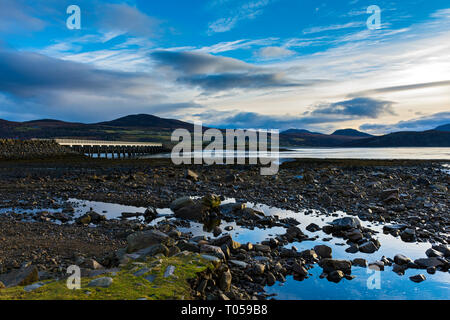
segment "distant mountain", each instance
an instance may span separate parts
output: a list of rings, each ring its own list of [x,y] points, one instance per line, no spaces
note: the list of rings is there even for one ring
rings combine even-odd
[[[372,137],[372,135],[353,129],[339,129],[341,130],[336,130],[332,135],[336,136],[340,136],[357,137]]]
[[[398,132],[376,137],[367,138],[349,142],[342,145],[344,147],[450,147],[450,132],[431,130],[427,131],[421,132]]]
[[[450,132],[450,122],[449,124],[443,125],[436,128],[434,129],[437,131],[443,131]]]
[[[285,134],[296,134],[300,133],[317,134],[322,134],[317,132],[313,132],[303,129],[289,129],[280,133]]]
[[[131,115],[120,118],[110,121],[97,123],[96,125],[116,127],[133,127],[150,129],[168,130],[172,130],[180,128],[188,129],[193,131],[193,125],[179,120],[167,119],[161,118],[153,115],[143,114],[136,115]]]
[[[28,121],[21,123],[24,124],[29,125],[37,127],[64,127],[83,126],[86,124],[79,123],[67,122],[58,120],[50,119],[42,119],[40,120],[36,120]]]

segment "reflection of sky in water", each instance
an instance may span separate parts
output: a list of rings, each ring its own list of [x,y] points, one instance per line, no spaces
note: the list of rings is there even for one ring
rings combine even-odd
[[[272,287],[266,287],[267,293],[277,293],[277,299],[390,299],[450,299],[450,273],[437,272],[434,276],[427,274],[425,270],[407,270],[404,276],[400,276],[391,271],[391,267],[386,267],[384,271],[380,273],[381,281],[381,289],[368,290],[367,281],[374,272],[365,268],[353,267],[351,273],[357,277],[350,281],[344,279],[337,284],[318,278],[323,270],[316,265],[310,272],[314,275],[301,282],[294,280],[292,276],[287,277],[287,282],[283,284],[278,283]],[[383,234],[382,229],[382,224],[362,221],[363,225],[379,232],[375,236],[381,243],[381,249],[373,254],[367,254],[361,253],[351,254],[344,251],[348,246],[343,239],[334,238],[330,241],[325,241],[321,239],[331,237],[321,231],[312,233],[305,230],[306,226],[312,223],[322,226],[337,218],[347,216],[342,212],[336,212],[337,216],[324,216],[313,210],[308,215],[307,211],[297,212],[269,207],[265,205],[254,205],[249,203],[246,205],[262,211],[267,215],[277,215],[281,218],[293,217],[300,222],[299,227],[310,237],[318,236],[318,240],[287,244],[287,249],[294,245],[299,251],[310,249],[319,244],[325,244],[333,248],[333,258],[353,260],[355,258],[364,258],[370,262],[378,260],[384,256],[392,258],[399,253],[403,254],[413,259],[426,258],[425,251],[432,246],[428,243],[405,243],[399,238]],[[70,199],[69,202],[74,206],[76,218],[92,209],[97,212],[105,215],[110,219],[119,218],[123,212],[133,213],[140,212],[145,212],[146,208],[99,202]],[[285,233],[285,229],[281,227],[263,229],[257,228],[251,230],[238,226],[233,222],[222,221],[220,225],[225,234],[230,233],[236,241],[243,243],[249,242],[256,243]],[[191,228],[179,228],[183,232],[191,232],[194,236],[203,235],[213,238],[211,225],[208,230],[203,224],[191,222]],[[170,219],[171,209],[157,209],[158,213],[163,216],[150,223],[153,225],[165,219]],[[419,284],[410,281],[409,277],[421,273],[426,274],[427,280]],[[233,230],[229,232],[224,231],[226,226],[232,226]],[[236,202],[232,198],[223,203]],[[44,211],[40,210],[22,210],[28,212]],[[4,211],[9,209],[1,209],[0,213]]]
[[[427,274],[425,270],[407,270],[404,276],[400,276],[392,272],[392,267],[386,267],[384,271],[379,273],[380,277],[381,289],[368,289],[367,280],[374,275],[374,271],[365,268],[353,267],[351,273],[357,277],[350,281],[344,279],[337,284],[318,278],[323,270],[317,265],[309,271],[314,275],[301,282],[294,280],[292,276],[287,277],[286,283],[282,284],[278,283],[272,287],[266,287],[267,293],[277,293],[276,299],[310,299],[315,300],[326,299],[450,299],[450,273],[437,272],[434,276]],[[428,243],[405,243],[399,238],[383,234],[381,224],[362,221],[363,225],[379,232],[376,236],[381,242],[381,249],[372,255],[363,253],[351,254],[344,251],[349,245],[338,245],[346,243],[343,239],[335,238],[327,242],[321,240],[330,236],[321,231],[313,233],[305,230],[306,226],[312,223],[322,226],[336,218],[346,216],[344,212],[339,212],[337,217],[321,215],[317,211],[307,214],[273,208],[263,205],[254,205],[249,203],[247,205],[263,211],[267,215],[277,215],[281,218],[293,217],[302,224],[298,226],[310,237],[320,236],[317,240],[290,244],[285,247],[289,248],[294,245],[299,251],[310,249],[319,244],[325,244],[333,248],[333,258],[344,259],[364,258],[371,262],[378,260],[384,256],[392,258],[399,253],[403,254],[413,259],[426,257],[425,251],[432,246]],[[280,227],[251,230],[238,226],[233,222],[229,223],[222,220],[220,227],[224,230],[225,226],[232,226],[233,230],[222,234],[231,234],[235,240],[244,243],[249,242],[256,243],[285,233],[285,229]],[[144,212],[146,208],[141,208],[86,201],[82,201],[87,207],[80,207],[84,213],[91,207],[97,212],[108,211],[106,215],[110,218],[118,218],[122,212]],[[208,231],[203,224],[191,222],[191,228],[179,228],[183,232],[191,232],[194,236],[203,235],[213,238],[211,226]],[[427,280],[419,284],[410,281],[409,277],[420,273],[426,274]],[[166,214],[171,214],[170,209],[159,209],[157,213]],[[223,203],[236,202],[232,198]],[[161,218],[151,223],[153,224],[165,218]]]

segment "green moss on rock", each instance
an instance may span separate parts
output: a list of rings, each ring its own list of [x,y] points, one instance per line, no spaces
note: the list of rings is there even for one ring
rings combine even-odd
[[[132,261],[118,272],[107,273],[91,278],[81,278],[81,290],[69,290],[66,285],[66,280],[54,281],[43,281],[44,285],[30,292],[25,291],[23,286],[4,289],[0,289],[0,300],[136,300],[140,299],[155,300],[188,300],[192,299],[190,286],[188,280],[194,278],[197,273],[213,267],[211,263],[196,254],[180,255],[163,259],[151,258],[143,262]],[[108,288],[88,287],[89,283],[95,278],[110,277],[114,280]],[[163,275],[169,266],[175,266],[173,274],[167,277]]]

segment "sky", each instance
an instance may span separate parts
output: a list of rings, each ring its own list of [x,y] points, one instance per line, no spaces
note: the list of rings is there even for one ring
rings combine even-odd
[[[304,129],[329,133],[342,128],[353,128],[376,134],[410,130],[426,130],[450,122],[450,3],[446,0],[375,1],[355,0],[330,1],[282,0],[145,0],[113,1],[91,0],[0,0],[0,119],[23,121],[48,118],[89,123],[111,120],[126,115],[143,113],[188,121],[200,121],[205,125],[223,128]],[[72,19],[73,11],[66,12],[70,4],[80,8],[80,28],[68,27],[78,20]],[[374,12],[367,9],[375,5],[380,9],[379,20],[373,19]]]

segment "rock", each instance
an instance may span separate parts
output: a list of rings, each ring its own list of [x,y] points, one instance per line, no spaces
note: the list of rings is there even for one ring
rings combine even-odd
[[[399,189],[386,189],[381,192],[380,197],[383,202],[389,202],[394,201],[399,199]]]
[[[90,269],[97,270],[105,268],[95,260],[93,259],[87,259],[83,261],[82,267],[84,267]]]
[[[349,247],[345,250],[348,253],[354,254],[358,252],[359,252],[359,246],[357,245],[353,245]]]
[[[359,246],[359,250],[364,253],[368,253],[368,254],[376,252],[378,249],[376,245],[371,241],[367,241]]]
[[[266,245],[259,244],[255,244],[254,243],[253,248],[256,251],[265,252],[267,253],[271,251],[270,247]]]
[[[426,255],[429,257],[442,257],[443,255],[444,254],[434,249],[431,248],[426,251]]]
[[[158,254],[162,254],[165,256],[169,256],[169,251],[168,247],[163,244],[156,244],[151,246],[140,250],[136,252],[142,256],[148,256],[152,257],[157,255]],[[175,254],[178,252],[171,251]],[[172,248],[176,248],[178,247],[174,247]]]
[[[373,270],[380,271],[384,271],[385,265],[383,261],[374,261],[376,262],[369,263],[369,268]]]
[[[394,262],[398,265],[406,265],[413,260],[401,254],[397,254],[394,258]]]
[[[145,268],[141,269],[134,273],[133,275],[137,277],[140,277],[151,271],[149,268]]]
[[[39,281],[39,275],[38,270],[36,266],[28,266],[17,270],[14,270],[7,274],[0,275],[0,281],[8,288],[18,286],[25,286],[33,283]]]
[[[364,237],[362,233],[358,230],[353,230],[353,231],[346,233],[345,236],[347,238],[351,241],[353,242],[357,242],[361,240]]]
[[[269,286],[273,286],[276,282],[276,278],[272,272],[268,272],[266,278],[268,287]]]
[[[411,282],[412,281],[418,283],[425,281],[426,279],[425,275],[421,274],[413,276],[410,277]]]
[[[214,238],[215,237],[217,237],[221,235],[222,233],[222,229],[220,227],[216,226],[213,231]]]
[[[305,259],[309,261],[315,261],[319,260],[319,256],[317,254],[314,250],[305,250],[301,252],[300,251],[300,256]]]
[[[418,267],[422,269],[426,269],[430,267],[438,267],[444,265],[444,263],[436,257],[431,257],[433,258],[424,258],[415,260],[414,262]]]
[[[331,222],[330,224],[336,229],[344,230],[353,229],[357,229],[361,227],[361,224],[358,218],[354,217],[346,217],[338,219],[337,219]]]
[[[219,207],[221,203],[221,200],[219,196],[211,194],[208,194],[202,198],[202,204],[211,209],[214,209]]]
[[[407,268],[407,265],[400,265],[395,263],[393,266],[392,271],[400,275],[404,275],[405,272]]]
[[[222,260],[225,260],[225,255],[223,251],[220,247],[209,245],[202,245],[200,248],[200,252],[202,253],[206,253],[210,255],[216,256],[218,258]]]
[[[316,252],[319,257],[324,258],[332,258],[332,248],[328,246],[324,245],[318,245],[314,247],[314,251]]]
[[[194,202],[175,211],[174,212],[176,217],[179,218],[188,220],[192,220],[201,222],[206,220],[209,215],[208,211],[208,207],[206,207],[203,203],[199,202]]]
[[[407,228],[407,226],[402,224],[398,224],[394,225],[387,225],[383,226],[383,232],[388,233],[393,233],[401,231]]]
[[[87,225],[91,223],[91,216],[87,214],[84,215],[76,219],[76,223],[79,224],[83,225]]]
[[[298,263],[294,263],[292,267],[293,272],[298,275],[302,277],[306,277],[308,274],[308,272],[306,268]]]
[[[202,254],[201,257],[206,260],[214,263],[219,264],[221,261],[218,257],[210,255],[204,254]]]
[[[440,244],[438,245],[433,245],[432,248],[437,251],[441,252],[445,257],[450,257],[450,250],[446,245]]]
[[[428,267],[427,269],[427,273],[431,274],[435,274],[436,272],[436,267]]]
[[[352,262],[353,265],[356,266],[362,267],[365,268],[368,266],[367,260],[360,258],[355,258]]]
[[[35,283],[24,287],[24,289],[26,292],[30,292],[35,290],[45,285],[43,282],[37,282],[39,283]]]
[[[88,287],[98,287],[107,288],[111,286],[113,282],[113,279],[110,277],[101,277],[103,278],[98,278],[91,281],[88,285]]]
[[[335,270],[337,271],[333,271],[328,274],[327,279],[328,280],[332,282],[338,283],[345,277],[344,272],[343,272],[339,270]]]
[[[184,197],[174,200],[170,205],[170,209],[174,212],[186,206],[194,204],[194,201],[189,197]]]
[[[182,251],[186,251],[198,253],[200,252],[200,249],[197,244],[189,242],[181,242],[177,244],[177,247]]]
[[[147,248],[153,245],[158,244],[163,244],[167,246],[173,246],[174,240],[164,233],[157,230],[150,230],[146,231],[142,231],[134,233],[128,236],[127,239],[128,246],[127,247],[127,252],[130,253],[134,252],[140,249]]]
[[[3,282],[0,281],[0,289],[2,289],[6,288],[6,287]]]
[[[340,270],[347,274],[351,273],[351,270],[352,264],[350,261],[346,260],[339,260],[326,258],[319,261],[319,266],[321,266],[322,267],[324,272],[328,274],[334,271]]]
[[[316,232],[322,229],[317,225],[318,224],[312,223],[310,224],[306,227],[306,230],[312,232]]]
[[[107,220],[106,216],[104,215],[99,214],[91,209],[92,210],[85,214],[89,216],[90,216],[90,222],[94,224],[98,224],[102,222]]]
[[[147,208],[143,215],[145,219],[146,222],[148,222],[152,221],[158,217],[158,214],[155,208]]]
[[[265,265],[257,263],[253,267],[253,271],[255,274],[259,274],[260,275],[264,274],[265,269]]]
[[[286,234],[285,235],[289,242],[291,242],[295,240],[301,240],[305,238],[307,238],[301,230],[301,229],[295,226],[291,226],[286,230]]]
[[[406,242],[413,242],[417,239],[416,238],[415,230],[410,228],[406,228],[400,235],[402,240]]]
[[[175,271],[175,266],[169,265],[166,269],[164,273],[163,277],[166,278],[173,276]]]
[[[248,267],[248,263],[244,262],[245,261],[234,260],[230,260],[229,262],[239,267],[244,268],[244,269]]]
[[[228,269],[227,271],[223,272],[219,280],[219,287],[222,291],[226,292],[230,291],[232,279],[232,277],[231,273]]]
[[[173,247],[171,247],[168,252],[168,255],[167,256],[171,257],[176,255],[180,253],[181,251],[179,247],[175,246]]]
[[[194,180],[192,181],[197,181],[199,177],[198,174],[193,171],[189,169],[186,172],[186,178],[189,179]]]

